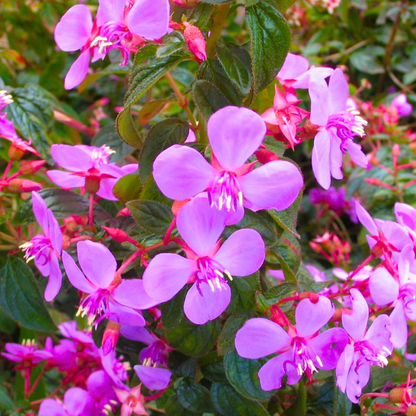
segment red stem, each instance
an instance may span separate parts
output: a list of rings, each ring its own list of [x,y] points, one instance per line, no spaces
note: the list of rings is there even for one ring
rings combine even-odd
[[[2,180],[5,180],[13,164],[13,160],[9,160],[2,177]]]
[[[174,217],[171,223],[168,228],[163,240],[163,243],[165,246],[169,244],[171,234],[176,225],[176,217]]]
[[[92,193],[90,193],[89,200],[89,223],[92,230],[93,228],[93,218],[94,200],[94,194]]]

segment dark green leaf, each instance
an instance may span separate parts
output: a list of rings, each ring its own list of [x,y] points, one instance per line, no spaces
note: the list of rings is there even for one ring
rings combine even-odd
[[[283,13],[292,5],[297,1],[295,0],[267,0],[270,4],[274,5],[281,13]]]
[[[216,49],[219,60],[231,83],[239,90],[241,95],[244,97],[250,92],[252,80],[251,73],[251,62],[250,55],[244,47],[234,44],[227,44],[225,45],[218,45]]]
[[[141,154],[139,168],[141,181],[143,185],[153,170],[153,163],[156,158],[162,151],[175,144],[180,144],[185,141],[189,130],[189,126],[187,122],[172,118],[160,122],[154,125],[149,131],[146,137]]]
[[[167,99],[165,100],[158,100],[150,101],[143,105],[138,114],[138,120],[141,125],[145,125],[149,123],[167,104],[168,103],[173,101],[168,99]]]
[[[156,54],[156,58],[160,59],[165,58],[171,55],[184,49],[186,44],[183,34],[180,32],[175,31],[170,34],[164,37],[164,43],[157,48]]]
[[[121,201],[125,203],[140,198],[141,184],[140,177],[138,173],[132,173],[124,176],[119,179],[115,185],[113,189],[113,194]]]
[[[265,408],[259,403],[247,399],[238,394],[229,384],[213,383],[211,389],[211,397],[215,407],[222,415],[227,416],[269,416],[269,414]]]
[[[275,286],[270,289],[264,293],[264,297],[269,306],[273,305],[280,301],[281,299],[293,296],[297,290],[297,285],[293,282],[283,282]]]
[[[119,113],[116,119],[116,129],[118,134],[122,140],[132,147],[140,149],[142,146],[142,139],[133,122],[130,107],[126,107]]]
[[[198,413],[212,413],[215,411],[212,404],[209,391],[204,387],[200,384],[195,381],[188,378],[184,378],[180,383],[177,389],[177,393],[179,401],[184,408],[193,412]]]
[[[281,14],[276,8],[265,2],[259,2],[246,8],[246,13],[247,23],[250,31],[251,39],[252,62],[253,68],[254,94],[256,94],[267,86],[270,82],[274,80],[278,72],[283,64],[290,47],[291,37],[289,28],[285,20]]]
[[[87,87],[99,79],[106,76],[114,75],[118,75],[124,77],[129,73],[130,68],[127,66],[122,67],[118,64],[111,64],[104,69],[97,71],[92,74],[87,75],[83,82],[78,86],[78,92],[80,93],[87,89]]]
[[[262,390],[259,382],[258,373],[264,362],[259,360],[246,359],[239,356],[236,351],[234,351],[227,354],[224,358],[224,366],[227,377],[231,385],[244,397],[252,400],[267,401],[276,392],[272,391],[268,392]]]
[[[11,334],[15,331],[16,327],[15,323],[4,311],[0,309],[0,332],[3,332]]]
[[[193,83],[192,88],[194,99],[197,106],[202,115],[207,119],[215,112],[224,107],[231,105],[227,99],[211,82],[204,80],[198,80]]]
[[[1,386],[0,387],[0,410],[6,412],[4,413],[5,415],[7,411],[10,411],[16,408],[16,406],[12,400],[10,396],[10,394],[5,387]]]
[[[164,235],[173,219],[173,215],[170,207],[161,203],[155,201],[135,200],[127,203],[130,213],[140,226],[153,233]]]
[[[298,390],[296,398],[293,404],[288,408],[287,408],[283,414],[283,416],[304,416],[306,413],[306,389],[304,384],[302,380],[301,379],[298,385]]]
[[[197,359],[188,357],[184,355],[177,351],[172,351],[168,357],[168,368],[174,373],[178,376],[183,377],[188,377],[195,378],[197,370]]]
[[[88,215],[89,209],[89,200],[81,195],[66,190],[50,188],[39,191],[46,204],[53,212],[56,218],[65,218],[74,215],[81,216]],[[22,205],[17,215],[17,221],[22,222],[31,222],[35,221],[32,209],[32,202],[30,198]],[[112,220],[111,216],[102,208],[98,204],[94,204],[94,218],[99,222],[104,222]]]
[[[247,318],[235,315],[231,315],[225,323],[219,336],[217,346],[218,354],[222,356],[234,351],[235,347],[234,344],[235,336],[237,332],[243,325]]]
[[[226,377],[223,362],[223,360],[208,364],[201,366],[201,370],[205,378],[206,378],[211,381],[220,382],[228,382],[227,378]]]
[[[259,276],[257,272],[251,275],[244,277],[238,277],[234,278],[230,285],[232,292],[232,299],[227,311],[231,313],[236,313],[243,314],[251,317],[254,312],[255,306],[255,294],[259,287]]]
[[[172,204],[172,201],[161,193],[161,192],[157,186],[152,175],[148,177],[148,178],[142,189],[141,196],[140,194],[140,199],[145,200],[151,200],[159,202],[168,205]]]
[[[219,324],[218,320],[210,321],[204,325],[195,325],[186,319],[185,319],[176,327],[167,330],[167,338],[169,345],[181,352],[192,357],[197,357],[202,356],[208,353],[214,345],[217,339],[219,330]]]
[[[183,310],[183,306],[188,287],[186,286],[171,300],[160,305],[160,307],[162,314],[162,322],[164,327],[168,329],[174,328],[178,326],[184,320],[186,320]]]
[[[9,257],[0,272],[0,306],[11,318],[19,323],[24,327],[38,331],[54,331],[56,328],[45,306],[36,281],[29,266],[27,266],[25,262],[18,258],[14,257]]]
[[[215,6],[213,5],[200,2],[191,10],[189,17],[189,21],[195,20],[195,24],[203,33],[209,30],[211,26],[211,16]]]
[[[187,410],[182,406],[178,399],[177,395],[174,395],[169,397],[167,401],[164,409],[166,413],[167,416],[195,416],[195,413]]]
[[[349,57],[352,66],[362,72],[369,74],[380,74],[385,72],[383,66],[378,62],[377,57],[372,51],[371,47],[355,52]]]

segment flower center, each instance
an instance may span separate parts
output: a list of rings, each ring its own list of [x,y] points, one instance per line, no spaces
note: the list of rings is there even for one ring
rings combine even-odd
[[[392,352],[385,346],[383,346],[380,348],[368,341],[360,341],[354,344],[355,351],[361,352],[361,356],[357,362],[359,366],[365,363],[370,363],[370,365],[377,365],[384,368],[388,363],[387,356],[391,355]]]
[[[24,259],[28,262],[35,259],[44,266],[50,259],[51,253],[53,249],[50,239],[43,235],[37,235],[29,241],[18,247],[25,252]]]
[[[199,286],[202,282],[208,284],[213,292],[214,292],[216,288],[220,291],[227,286],[227,282],[224,276],[225,275],[230,281],[233,280],[230,274],[221,264],[209,257],[205,257],[197,259],[197,265],[198,269],[195,273],[195,276],[198,290],[202,297],[202,293]]]
[[[109,156],[115,153],[117,153],[109,147],[105,145],[101,146],[101,147],[94,149],[91,155],[91,161],[92,165],[94,168],[98,168],[102,165],[110,163],[109,162]]]
[[[82,317],[87,316],[89,325],[95,324],[96,327],[101,320],[105,318],[109,309],[109,293],[108,289],[98,289],[98,290],[90,294],[83,299],[78,309],[76,316],[80,316]]]
[[[163,342],[159,341],[156,341],[150,345],[142,350],[140,354],[140,358],[144,366],[153,366],[162,365],[167,366],[167,361],[165,353],[164,355],[165,346]]]
[[[362,137],[365,135],[364,128],[368,123],[359,115],[359,111],[352,109],[348,109],[345,111],[330,115],[326,127],[327,130],[334,129],[336,130],[336,134],[341,140],[341,150],[345,153],[344,146],[348,139],[353,139],[354,136],[358,136]]]
[[[231,210],[236,211],[238,203],[243,207],[243,195],[236,174],[232,172],[222,171],[215,178],[208,193],[208,196],[211,207],[215,207],[222,211],[224,205],[227,211]]]
[[[323,364],[319,356],[314,354],[314,352],[307,344],[303,338],[295,337],[292,342],[293,354],[293,360],[292,364],[296,367],[298,374],[301,375],[305,372],[309,375],[313,374],[315,372],[319,372],[313,361],[313,357],[316,361],[323,368]]]

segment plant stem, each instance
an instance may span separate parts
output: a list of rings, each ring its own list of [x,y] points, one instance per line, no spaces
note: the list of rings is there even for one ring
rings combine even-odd
[[[219,5],[218,8],[217,13],[214,17],[214,23],[211,29],[211,34],[207,41],[207,56],[211,58],[215,56],[215,48],[217,43],[219,39],[231,5],[231,3],[227,3],[229,4]]]
[[[53,115],[54,113],[54,119],[59,122],[74,128],[80,132],[90,137],[94,137],[97,132],[96,131],[96,130],[83,124],[80,122],[65,114],[60,112],[61,111],[54,110]]]

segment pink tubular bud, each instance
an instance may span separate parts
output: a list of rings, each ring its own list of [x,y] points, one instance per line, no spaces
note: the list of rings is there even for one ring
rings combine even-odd
[[[123,243],[130,240],[128,236],[127,233],[120,229],[108,227],[103,226],[102,228],[107,232],[112,239],[119,243]]]
[[[400,145],[396,143],[396,144],[393,145],[392,151],[392,155],[396,157],[398,157],[400,154]]]
[[[186,27],[184,31],[184,36],[189,49],[196,57],[199,61],[203,61],[207,59],[206,48],[206,42],[204,37],[202,33],[199,28],[186,22],[183,23]]]
[[[47,161],[41,160],[34,160],[36,161],[32,161],[22,164],[20,170],[22,174],[23,175],[29,175],[34,173],[38,171],[46,162]]]
[[[120,333],[120,329],[121,325],[112,321],[109,321],[103,335],[102,342],[102,346],[104,355],[108,355],[110,352],[115,350],[119,337]]]
[[[6,186],[7,189],[12,192],[20,193],[27,192],[38,191],[42,189],[42,185],[36,182],[27,179],[15,178],[17,179],[12,179]]]

